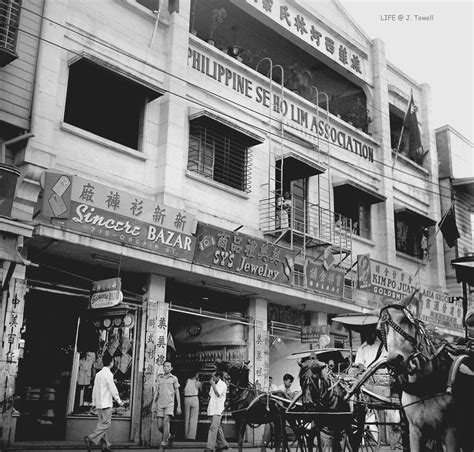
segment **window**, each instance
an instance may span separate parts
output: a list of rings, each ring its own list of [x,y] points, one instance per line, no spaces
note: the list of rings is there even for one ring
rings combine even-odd
[[[251,151],[249,147],[255,145],[258,141],[232,128],[206,116],[201,116],[190,121],[189,151],[188,156],[188,170],[238,190],[250,193],[250,169]]]
[[[369,239],[371,238],[371,204],[360,196],[356,190],[353,190],[349,192],[335,189],[334,192],[334,210],[339,214],[352,220],[352,233],[361,237]]]
[[[345,217],[352,219],[352,233],[359,236],[367,239],[371,239],[371,205],[385,201],[386,197],[374,190],[361,183],[347,179],[336,181],[334,187],[334,209],[337,214],[341,214]]]
[[[69,124],[133,149],[139,150],[144,112],[147,102],[159,97],[159,93],[143,85],[104,67],[85,59],[82,59],[70,66],[64,121]]]
[[[20,18],[21,4],[21,0],[0,0],[0,67],[3,67],[19,57],[16,52],[17,37]]]
[[[396,250],[416,258],[425,259],[429,256],[429,251],[428,247],[429,243],[428,236],[428,228],[434,224],[435,222],[414,212],[402,208],[402,210],[395,212],[395,230]]]

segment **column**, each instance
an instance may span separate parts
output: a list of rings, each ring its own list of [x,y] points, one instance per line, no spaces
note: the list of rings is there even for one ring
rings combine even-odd
[[[165,294],[166,278],[155,274],[149,274],[142,317],[140,348],[138,365],[139,369],[137,384],[135,390],[136,396],[135,405],[140,411],[139,417],[141,426],[139,431],[140,443],[144,445],[156,444],[158,440],[157,420],[152,419],[152,405],[155,392],[156,377],[162,368],[163,362],[166,358],[166,340],[168,333],[168,306],[165,302]]]

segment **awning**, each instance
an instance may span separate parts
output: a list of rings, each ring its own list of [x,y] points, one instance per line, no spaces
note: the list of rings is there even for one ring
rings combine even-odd
[[[293,151],[289,151],[282,156],[283,162],[283,171],[285,180],[289,181],[308,178],[325,172],[327,168],[321,164],[312,160]],[[281,159],[277,161],[277,167],[281,168]]]
[[[474,178],[460,178],[452,180],[452,184],[455,190],[461,192],[468,194],[468,202],[471,209],[474,209]],[[470,201],[469,199],[470,196]]]
[[[126,71],[121,68],[94,56],[86,54],[82,54],[69,60],[69,65],[80,66],[85,70],[90,70],[91,67],[95,68],[100,71],[107,71],[111,76],[122,77],[128,80],[138,91],[142,91],[145,96],[151,101],[163,95],[164,91],[152,84],[133,74]]]
[[[451,261],[451,265],[455,268],[457,280],[459,282],[467,283],[470,286],[474,286],[474,255],[470,255],[472,256],[467,256],[455,259]]]
[[[201,111],[194,112],[189,115],[189,120],[192,121],[200,118],[202,120],[208,123],[213,121],[217,122],[226,127],[242,135],[247,146],[251,147],[263,143],[266,139],[250,131],[236,123],[218,115],[206,110],[199,110]]]
[[[421,222],[424,226],[428,227],[436,225],[436,221],[421,213],[413,210],[406,207],[398,207],[400,208],[395,208],[395,213],[400,216],[401,216],[416,218],[420,224]]]
[[[387,198],[371,188],[367,187],[362,184],[352,180],[344,179],[333,184],[334,190],[344,196],[353,194],[354,191],[358,192],[361,198],[365,198],[370,204],[374,204],[378,203],[385,202]],[[350,196],[346,197],[350,199]]]

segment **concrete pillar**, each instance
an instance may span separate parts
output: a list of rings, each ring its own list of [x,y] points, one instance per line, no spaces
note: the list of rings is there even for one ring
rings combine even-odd
[[[387,198],[386,202],[376,204],[372,206],[373,219],[372,224],[372,240],[376,243],[384,243],[386,246],[378,248],[377,259],[386,262],[394,262],[396,255],[394,239],[386,239],[395,237],[393,197],[392,166],[392,155],[390,131],[389,100],[386,67],[385,47],[383,41],[374,38],[372,52],[373,76],[373,103],[372,107],[373,123],[373,137],[382,144],[377,156],[377,160],[381,161],[380,169],[383,191]]]
[[[162,364],[158,347],[156,341],[158,334],[163,335],[166,339],[168,331],[168,316],[163,314],[160,310],[160,303],[164,303],[165,295],[166,278],[155,274],[150,274],[147,283],[147,291],[145,295],[146,308],[142,312],[141,335],[138,364],[138,379],[135,388],[135,406],[139,413],[135,412],[134,419],[140,422],[141,428],[139,432],[140,443],[144,445],[157,444],[158,440],[157,421],[152,419],[152,404],[155,392],[155,382],[158,369]],[[164,350],[166,356],[166,343],[164,343]],[[163,323],[160,318],[164,319]]]

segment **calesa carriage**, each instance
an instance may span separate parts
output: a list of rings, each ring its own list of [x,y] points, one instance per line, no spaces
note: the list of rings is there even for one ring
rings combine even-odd
[[[329,349],[308,351],[288,357],[299,361],[300,368],[299,379],[302,390],[298,397],[290,401],[282,391],[262,391],[250,384],[248,378],[249,369],[246,363],[219,362],[216,366],[230,375],[228,407],[236,421],[240,452],[246,426],[271,425],[272,447],[279,451],[378,451],[383,442],[392,449],[416,452],[445,450],[449,452],[474,450],[474,350],[472,338],[466,337],[462,345],[434,344],[425,330],[423,323],[414,317],[407,306],[418,295],[415,293],[396,304],[386,306],[376,315],[349,315],[336,318],[350,331],[350,336],[362,326],[370,324],[377,327],[386,356],[375,361],[363,373],[356,375],[352,370],[352,350]],[[335,369],[330,369],[327,364],[330,356],[337,364]]]

